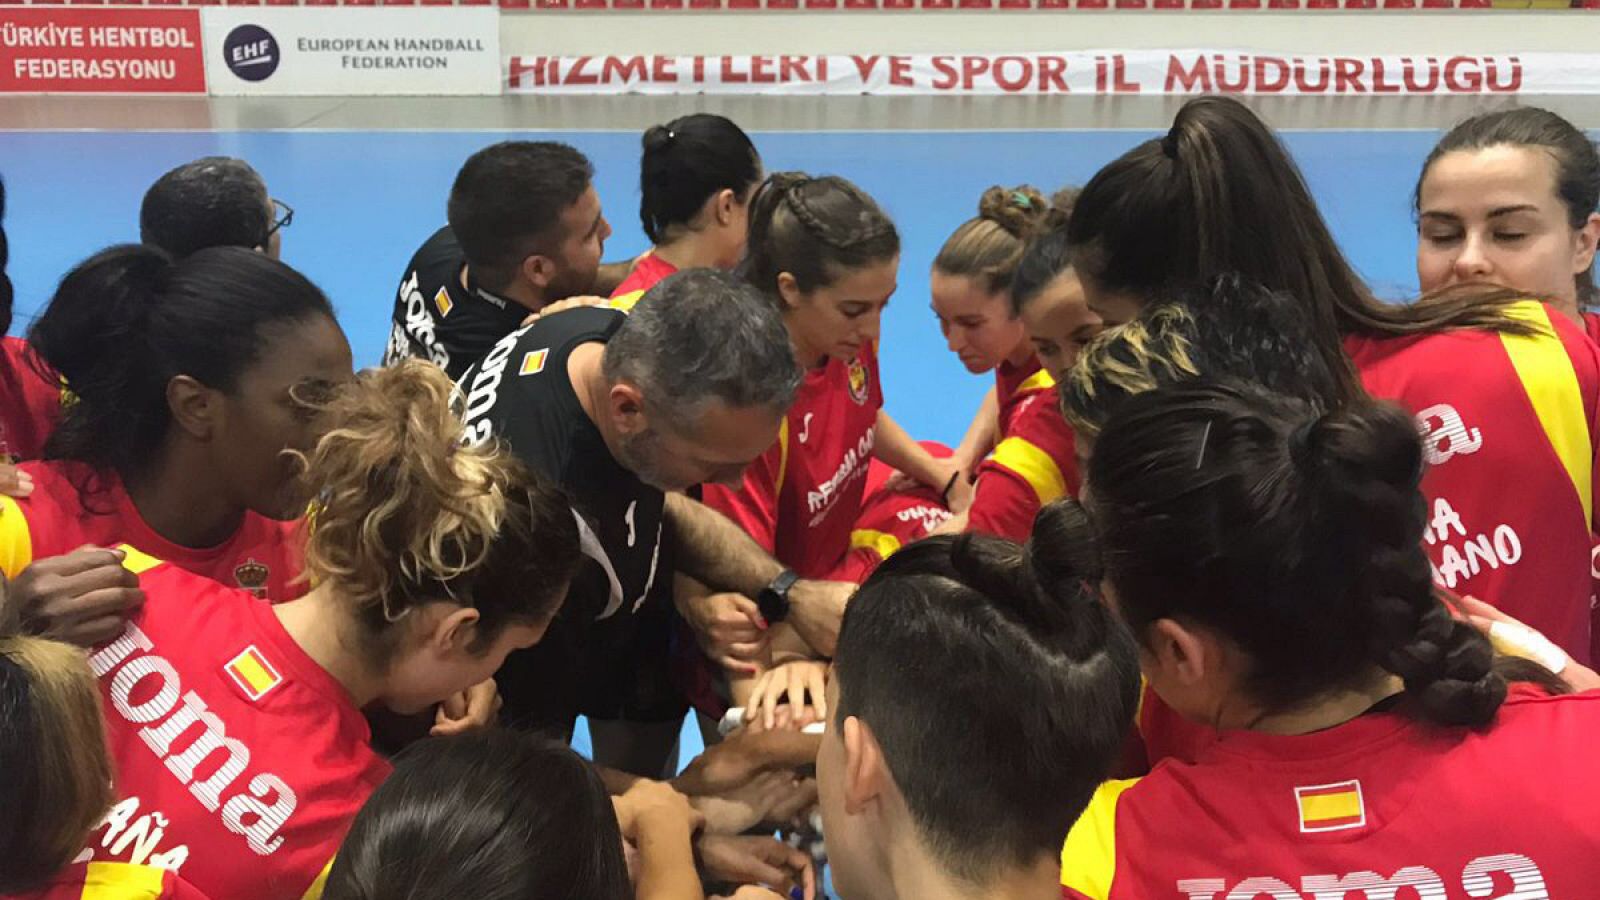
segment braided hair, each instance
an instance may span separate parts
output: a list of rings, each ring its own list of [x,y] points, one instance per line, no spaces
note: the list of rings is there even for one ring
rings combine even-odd
[[[1421,716],[1440,724],[1481,726],[1492,720],[1508,689],[1487,639],[1473,626],[1453,619],[1436,595],[1422,542],[1427,512],[1418,488],[1423,470],[1420,444],[1411,416],[1391,405],[1363,401],[1324,415],[1308,401],[1283,397],[1243,381],[1207,380],[1133,396],[1100,434],[1090,466],[1095,515],[1108,578],[1117,591],[1120,610],[1137,635],[1158,619],[1180,617],[1214,628],[1239,646],[1253,663],[1246,689],[1266,712],[1289,709],[1335,690],[1362,685],[1376,668],[1398,675]]]
[[[836,176],[812,177],[795,171],[769,175],[751,202],[747,250],[738,272],[745,280],[775,298],[778,294],[778,278],[783,273],[791,274],[802,294],[833,284],[843,274],[894,258],[900,253],[900,238],[894,224],[873,199],[850,181]]]

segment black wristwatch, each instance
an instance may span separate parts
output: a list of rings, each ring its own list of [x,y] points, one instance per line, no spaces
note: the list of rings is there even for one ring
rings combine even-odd
[[[759,610],[768,623],[779,623],[785,620],[790,610],[789,592],[793,585],[799,580],[799,576],[792,570],[785,569],[760,591],[757,600]]]

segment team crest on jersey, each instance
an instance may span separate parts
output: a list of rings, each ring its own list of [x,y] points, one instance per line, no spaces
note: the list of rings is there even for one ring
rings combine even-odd
[[[270,568],[265,564],[257,561],[252,558],[248,558],[245,562],[235,568],[234,574],[237,585],[241,588],[250,592],[260,598],[266,598],[268,591],[267,587],[270,576]]]
[[[851,398],[859,405],[865,403],[868,397],[869,377],[866,367],[859,358],[851,360],[848,365],[847,372]]]
[[[1301,833],[1318,833],[1361,828],[1367,824],[1360,781],[1352,780],[1338,783],[1300,787],[1294,788]]]
[[[447,287],[441,287],[434,297],[434,303],[441,317],[447,316],[453,308],[453,301],[450,299]]]
[[[250,645],[225,666],[225,672],[251,702],[256,702],[265,697],[283,681],[281,674],[255,645]]]
[[[543,372],[549,352],[548,348],[542,348],[537,350],[527,352],[524,356],[518,370],[519,376],[526,376]]]

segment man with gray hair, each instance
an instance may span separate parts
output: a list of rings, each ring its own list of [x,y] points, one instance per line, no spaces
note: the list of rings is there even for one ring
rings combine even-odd
[[[152,185],[143,198],[140,213],[141,242],[163,249],[176,258],[183,258],[199,250],[216,246],[238,246],[262,252],[276,259],[281,254],[281,230],[292,223],[293,210],[270,197],[262,177],[244,160],[225,157],[205,157],[168,171]]]
[[[656,778],[670,755],[687,706],[667,678],[670,590],[674,568],[718,589],[765,597],[773,619],[786,619],[813,646],[832,647],[850,585],[796,580],[730,520],[680,493],[699,483],[738,483],[746,466],[772,445],[802,377],[779,311],[760,293],[727,273],[691,269],[660,282],[629,314],[594,306],[543,317],[501,340],[459,381],[469,442],[500,439],[530,468],[562,486],[572,498],[588,563],[576,578],[565,606],[539,645],[511,656],[498,677],[508,723],[567,734],[578,714],[589,716],[596,763]]]

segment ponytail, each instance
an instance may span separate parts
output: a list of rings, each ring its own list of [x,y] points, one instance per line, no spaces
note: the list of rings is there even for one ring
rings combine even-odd
[[[789,273],[803,293],[830,285],[845,273],[895,258],[900,252],[899,234],[893,223],[871,197],[847,180],[834,176],[812,177],[798,172],[781,172],[770,175],[752,199],[746,255],[739,268],[740,276],[770,296],[777,296],[779,275]]]
[[[1341,400],[1350,402],[1366,395],[1340,344],[1345,334],[1410,335],[1460,328],[1482,328],[1517,334],[1531,333],[1529,327],[1507,314],[1508,298],[1502,294],[1468,295],[1450,303],[1387,304],[1375,298],[1342,254],[1293,160],[1269,127],[1234,98],[1202,97],[1185,103],[1166,136],[1144,143],[1102,169],[1083,189],[1067,229],[1075,266],[1103,291],[1147,297],[1174,283],[1204,280],[1230,270],[1298,299],[1312,327],[1317,351],[1339,379]]]
[[[305,276],[266,255],[237,247],[208,248],[177,262],[163,250],[143,245],[120,245],[100,252],[68,272],[28,337],[43,363],[59,374],[75,397],[45,447],[46,457],[68,459],[124,474],[148,464],[164,440],[172,421],[165,391],[172,378],[185,374],[212,388],[228,392],[236,388],[241,375],[265,355],[271,342],[265,335],[271,327],[334,315],[326,297]]]
[[[640,220],[646,235],[653,244],[661,244],[676,236],[676,231],[690,225],[709,199],[727,189],[742,198],[760,178],[760,158],[748,136],[732,120],[712,114],[694,114],[646,129],[642,138]]]
[[[438,367],[417,361],[366,371],[318,409],[332,427],[303,460],[313,495],[305,568],[312,581],[330,584],[338,595],[353,605],[373,641],[374,656],[381,660],[393,649],[391,625],[419,606],[445,600],[480,610],[479,647],[487,645],[511,620],[542,621],[556,611],[580,557],[576,519],[560,492],[535,478],[496,445],[462,447],[463,426],[450,405],[454,386]]]
[[[1159,618],[1183,618],[1215,628],[1251,658],[1250,693],[1267,712],[1293,708],[1331,691],[1364,684],[1375,667],[1399,676],[1422,717],[1442,724],[1479,726],[1492,720],[1507,691],[1486,637],[1468,624],[1455,621],[1434,594],[1429,563],[1421,545],[1426,522],[1421,494],[1422,452],[1411,416],[1394,406],[1367,402],[1322,415],[1313,404],[1273,394],[1242,380],[1203,381],[1132,397],[1099,435],[1089,474],[1109,581],[1116,587],[1121,614],[1138,635]]]

